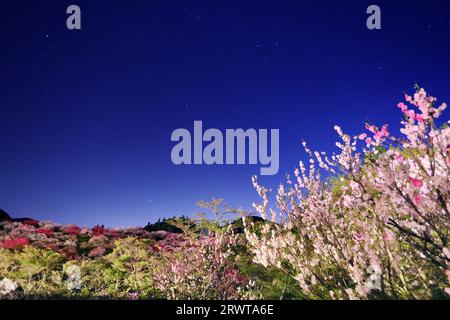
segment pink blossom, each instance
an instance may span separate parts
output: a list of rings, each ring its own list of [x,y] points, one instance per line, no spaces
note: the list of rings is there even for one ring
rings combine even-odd
[[[65,233],[75,235],[79,235],[81,232],[81,228],[77,226],[73,225],[66,227],[63,229]]]
[[[405,113],[407,110],[407,106],[402,102],[401,101],[398,105],[398,106],[401,110],[401,111]]]
[[[423,115],[417,114],[419,115],[416,115],[415,119],[419,122],[423,122],[424,120]]]
[[[101,247],[99,247],[92,249],[89,253],[89,257],[97,257],[103,255],[105,252],[106,251],[105,248]]]
[[[383,239],[387,241],[390,241],[394,239],[394,234],[392,232],[388,231],[386,231],[383,236]]]
[[[361,134],[357,137],[361,140],[363,140],[367,138],[367,134],[363,133]]]
[[[414,201],[418,204],[420,204],[423,200],[423,196],[419,194],[414,197]]]
[[[375,134],[377,132],[377,128],[373,125],[370,125],[366,123],[365,128],[369,131]]]
[[[93,236],[99,236],[104,234],[105,230],[105,228],[103,226],[97,225],[96,226],[92,228],[92,232]]]
[[[54,232],[53,230],[45,228],[40,228],[35,231],[35,232],[40,234],[44,234],[48,236],[53,234]]]
[[[397,154],[396,160],[400,162],[403,162],[405,160],[403,156],[404,155],[399,154],[398,156]]]
[[[357,243],[358,241],[358,243],[363,241],[364,239],[364,234],[361,232],[356,232],[358,233],[353,233],[353,238]]]
[[[409,179],[411,183],[414,187],[419,188],[423,186],[423,181],[421,180],[410,177]]]
[[[415,115],[416,115],[414,110],[407,110],[406,115],[410,117],[411,119],[415,119]]]
[[[405,94],[405,99],[407,102],[411,102],[412,101],[412,97],[409,95]]]

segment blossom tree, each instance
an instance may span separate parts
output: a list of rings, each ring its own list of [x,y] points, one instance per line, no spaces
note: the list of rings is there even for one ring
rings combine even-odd
[[[446,104],[437,104],[437,99],[428,95],[424,89],[417,87],[414,96],[405,95],[406,103],[397,104],[405,118],[402,122],[401,138],[392,137],[386,124],[380,128],[366,123],[367,132],[352,137],[335,127],[341,141],[336,144],[340,151],[330,156],[323,152],[312,152],[304,142],[305,150],[309,157],[309,167],[301,161],[295,172],[295,180],[288,177],[286,185],[279,185],[276,196],[276,210],[269,207],[269,189],[259,184],[257,177],[253,178],[254,186],[262,199],[262,203],[253,205],[262,217],[272,221],[256,232],[255,227],[247,223],[246,234],[254,254],[254,261],[265,266],[277,267],[296,279],[306,294],[313,298],[427,298],[444,296],[448,286],[449,264],[448,246],[450,217],[450,129],[447,123],[437,126]]]

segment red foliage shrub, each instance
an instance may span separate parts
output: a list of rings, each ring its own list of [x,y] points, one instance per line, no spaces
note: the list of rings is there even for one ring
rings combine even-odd
[[[40,234],[44,234],[48,236],[53,234],[54,232],[53,230],[45,228],[40,228],[35,231],[35,232]]]
[[[73,225],[71,226],[69,226],[63,229],[65,233],[75,235],[79,235],[81,232],[81,228],[77,226]]]
[[[21,222],[23,223],[23,224],[32,226],[37,227],[39,226],[39,221],[31,219],[27,219]]]
[[[96,225],[96,226],[92,228],[92,232],[93,236],[100,236],[104,234],[105,232],[105,228],[102,226]]]
[[[15,250],[16,249],[20,249],[24,247],[25,246],[30,244],[30,242],[28,238],[18,238],[14,239],[7,239],[3,241],[2,246],[5,249],[11,249]]]
[[[105,229],[103,234],[108,237],[119,237],[121,236],[121,232],[119,230],[109,229]]]

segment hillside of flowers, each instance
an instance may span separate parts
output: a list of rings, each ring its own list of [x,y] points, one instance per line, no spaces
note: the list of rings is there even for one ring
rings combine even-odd
[[[185,219],[174,221],[185,232],[175,233],[162,230],[149,232],[143,228],[110,229],[100,226],[89,228],[72,225],[63,225],[26,219],[22,221],[7,220],[0,222],[0,298],[5,299],[64,299],[68,298],[81,299],[246,299],[252,297],[251,289],[254,283],[237,269],[234,249],[240,244],[239,235],[232,232],[230,228],[218,227],[213,231],[214,223],[210,223],[209,232],[199,232],[200,225],[204,228],[206,223],[199,224]]]
[[[275,206],[270,205],[270,191],[254,177],[252,181],[263,202],[253,205],[261,217],[226,220],[224,215],[242,213],[224,206],[221,199],[198,203],[216,218],[173,219],[166,230],[159,230],[160,222],[148,228],[110,229],[100,225],[90,228],[25,219],[0,218],[0,299],[446,299],[450,297],[450,260],[449,237],[450,215],[450,121],[441,120],[446,106],[417,86],[414,94],[397,105],[402,116],[400,135],[396,138],[389,130],[387,124],[378,127],[367,123],[364,132],[352,136],[344,133],[340,127],[335,127],[340,139],[336,144],[340,152],[330,155],[312,150],[304,143],[309,163],[300,162],[299,167],[275,193]]]

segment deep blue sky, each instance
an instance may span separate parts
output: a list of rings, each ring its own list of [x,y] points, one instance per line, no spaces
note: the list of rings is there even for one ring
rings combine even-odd
[[[258,198],[251,184],[250,176],[259,173],[259,166],[174,166],[170,160],[171,132],[178,127],[192,129],[194,120],[202,120],[206,128],[280,128],[280,170],[278,175],[260,179],[264,183],[273,187],[305,157],[299,142],[304,139],[316,149],[334,151],[334,124],[340,124],[346,132],[359,133],[366,119],[377,124],[388,122],[395,132],[400,115],[395,106],[404,91],[410,91],[417,81],[442,100],[450,101],[450,0],[412,1],[158,1],[2,1],[0,9],[0,207],[14,215],[85,225],[104,224],[110,226],[142,225],[159,217],[194,213],[196,200],[222,196],[231,205],[249,208]],[[366,7],[376,3],[382,8],[382,31],[369,31],[366,27]],[[82,31],[66,30],[66,6],[78,4],[82,11]]]

